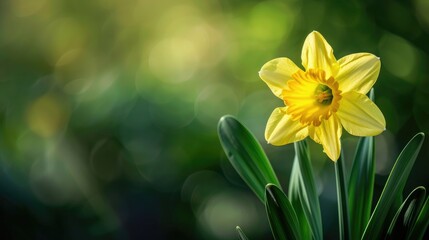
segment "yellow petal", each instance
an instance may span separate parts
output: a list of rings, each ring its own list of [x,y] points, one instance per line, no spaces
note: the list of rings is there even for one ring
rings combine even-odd
[[[319,139],[316,134],[315,129],[315,128],[317,128],[312,125],[311,124],[308,128],[309,133],[309,137],[314,141],[317,143],[321,144],[320,140]]]
[[[276,96],[280,98],[284,88],[286,87],[288,80],[292,79],[292,74],[296,73],[299,69],[290,59],[286,58],[278,58],[270,61],[264,64],[259,73],[260,78],[265,82]]]
[[[278,108],[274,109],[274,110],[269,118],[266,128],[265,133],[265,137],[268,143],[274,145],[278,146],[283,145],[297,141],[301,140],[308,136],[307,126],[303,125],[298,121],[293,121],[290,116],[286,114],[287,107]]]
[[[340,140],[342,133],[342,128],[340,123],[338,119],[334,114],[327,120],[322,121],[321,125],[315,128],[315,132],[323,147],[324,151],[333,162],[337,161],[340,155],[341,148],[341,144]]]
[[[372,54],[368,53],[358,53],[354,54],[348,55],[339,60],[340,68],[338,73],[335,79],[339,82],[339,89],[343,92],[355,91],[360,93],[365,94],[370,90],[376,81],[379,74],[380,68],[380,62],[379,58]]]
[[[336,76],[339,66],[333,53],[333,49],[320,33],[314,31],[309,34],[305,40],[303,47],[301,56],[302,64],[306,70],[312,69],[316,69],[325,70],[327,79],[331,76]]]
[[[342,94],[342,100],[341,98],[340,106],[336,114],[339,118],[343,127],[351,134],[357,136],[373,136],[379,134],[385,130],[386,124],[385,119],[382,113],[376,105],[365,95],[355,92],[349,92]]]

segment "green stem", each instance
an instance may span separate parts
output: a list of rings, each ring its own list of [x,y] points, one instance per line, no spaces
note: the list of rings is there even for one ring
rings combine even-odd
[[[335,164],[336,183],[337,189],[338,208],[339,220],[339,224],[340,240],[347,240],[351,239],[350,231],[349,214],[348,208],[347,187],[345,179],[344,160],[342,156]]]

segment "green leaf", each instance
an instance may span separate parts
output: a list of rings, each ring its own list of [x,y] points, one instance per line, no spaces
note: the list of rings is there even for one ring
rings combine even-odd
[[[337,187],[337,196],[339,220],[340,239],[351,239],[350,230],[349,216],[348,201],[347,190],[345,176],[344,164],[343,153],[340,158],[335,164],[336,185]]]
[[[422,207],[425,199],[426,192],[424,187],[418,187],[412,191],[400,207],[397,212],[393,219],[389,228],[385,239],[405,239],[407,235],[411,233],[412,228],[414,225]]]
[[[317,240],[323,239],[323,230],[321,216],[320,206],[315,184],[314,177],[310,161],[310,156],[307,143],[304,139],[303,141],[295,142],[294,144],[295,148],[296,156],[298,160],[301,183],[300,198],[303,208],[305,214],[312,230],[313,238]]]
[[[370,218],[372,203],[375,173],[374,154],[374,137],[362,137],[359,141],[352,167],[348,187],[348,197],[350,217],[350,226],[354,227],[350,229],[351,233],[351,239],[360,239],[360,237],[364,231],[367,224]]]
[[[272,184],[268,184],[266,187],[266,210],[273,235],[276,240],[294,239],[298,240],[302,239],[300,235],[300,229],[298,220],[295,212],[292,206],[284,193],[276,186]]]
[[[238,225],[236,228],[236,230],[238,234],[238,239],[241,240],[248,240],[248,239],[244,233]]]
[[[268,183],[272,183],[280,187],[280,184],[274,172],[270,163],[261,146],[249,130],[241,124],[238,120],[231,116],[223,116],[218,123],[218,133],[221,144],[230,162],[241,177],[254,192],[262,202],[265,202],[264,198],[265,196],[265,187]]]
[[[397,197],[401,197],[405,184],[422,145],[424,138],[424,133],[419,133],[414,136],[401,152],[389,176],[379,200],[372,214],[367,226],[361,239],[379,239],[383,233],[383,227],[381,223],[390,220],[385,218],[388,214],[389,210]]]
[[[302,184],[300,171],[297,156],[295,156],[290,178],[288,196],[291,203],[296,213],[298,221],[300,224],[300,231],[302,239],[311,239],[312,232],[310,227],[302,205],[302,201],[299,196],[305,195],[301,192],[304,191]]]
[[[418,240],[423,239],[425,233],[428,227],[429,223],[429,198],[427,198],[420,212],[416,222],[410,234],[409,235],[408,239],[413,240]]]

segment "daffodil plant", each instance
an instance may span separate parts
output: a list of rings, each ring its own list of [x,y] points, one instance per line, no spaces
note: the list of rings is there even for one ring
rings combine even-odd
[[[265,137],[269,144],[278,145],[294,143],[295,151],[294,161],[286,194],[261,146],[248,129],[232,116],[224,116],[219,120],[218,133],[223,149],[234,168],[265,206],[274,239],[323,239],[323,226],[320,207],[306,137],[310,138],[323,146],[323,150],[334,163],[336,176],[339,220],[339,239],[422,239],[429,224],[429,204],[424,187],[417,187],[404,199],[403,190],[424,139],[424,134],[420,133],[414,136],[399,155],[375,207],[372,207],[376,160],[374,154],[374,136],[385,130],[386,123],[383,115],[373,101],[373,91],[370,91],[377,79],[380,69],[380,59],[369,53],[359,53],[346,56],[337,61],[331,47],[319,32],[311,32],[305,40],[301,57],[305,71],[299,68],[288,58],[278,58],[270,61],[263,66],[259,74],[262,79],[276,96],[283,100],[285,106],[277,108],[273,111],[266,126]],[[341,137],[343,128],[351,134],[360,137],[350,173],[346,174],[341,151]],[[238,239],[247,239],[243,230],[237,227]]]

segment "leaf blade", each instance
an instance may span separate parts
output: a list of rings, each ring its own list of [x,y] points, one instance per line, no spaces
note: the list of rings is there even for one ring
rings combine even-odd
[[[323,231],[321,215],[320,206],[315,183],[314,176],[312,168],[310,161],[310,156],[308,146],[305,140],[296,142],[294,144],[297,160],[298,159],[302,188],[301,186],[300,197],[303,208],[309,224],[312,230],[313,236],[315,240],[323,239]]]
[[[375,175],[374,148],[374,137],[364,137],[360,138],[355,155],[350,175],[348,186],[348,199],[350,215],[350,226],[354,226],[351,229],[351,239],[359,239],[363,232],[370,218],[372,203]]]
[[[280,187],[280,184],[268,159],[260,144],[249,130],[236,119],[231,116],[223,116],[218,123],[218,135],[222,146],[230,162],[241,177],[246,183],[255,193],[262,202],[264,202],[266,184],[272,183]]]
[[[288,239],[295,240],[299,240],[301,239],[299,223],[295,212],[293,208],[285,194],[276,186],[272,184],[268,184],[266,187],[266,210],[270,225],[273,235],[276,240],[284,240]]]
[[[382,232],[382,228],[380,222],[384,222],[391,206],[394,202],[395,196],[401,196],[404,186],[420,150],[424,139],[424,133],[418,133],[409,141],[400,154],[390,174],[377,204],[371,216],[367,226],[361,239],[380,239]]]
[[[405,239],[407,235],[411,234],[411,229],[414,225],[415,221],[416,221],[424,202],[426,196],[426,192],[424,187],[418,187],[413,190],[402,204],[393,218],[389,228],[386,235],[386,239]]]
[[[301,176],[297,156],[295,156],[290,178],[288,196],[290,201],[292,205],[295,210],[298,220],[300,224],[301,235],[302,239],[311,239],[312,231],[309,224],[303,208],[302,201],[300,198],[301,193],[299,192],[303,191],[302,184]]]
[[[335,164],[336,185],[337,187],[337,196],[339,221],[340,239],[351,239],[350,230],[349,215],[348,202],[347,187],[345,177],[345,171],[343,163],[344,161],[342,153],[340,158]]]
[[[238,239],[241,240],[248,240],[248,239],[247,237],[239,226],[237,226],[236,229],[238,235]]]
[[[418,240],[423,239],[425,233],[429,225],[429,198],[426,198],[426,200],[420,212],[414,227],[413,228],[409,236],[408,235],[408,239],[413,240]]]

